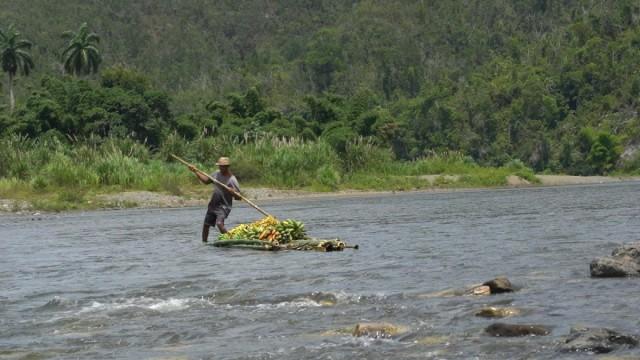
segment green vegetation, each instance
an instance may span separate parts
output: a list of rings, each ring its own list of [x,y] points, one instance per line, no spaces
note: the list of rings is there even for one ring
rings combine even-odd
[[[15,106],[14,87],[14,79],[19,71],[24,75],[28,76],[34,66],[34,64],[29,53],[32,43],[27,40],[20,38],[20,34],[13,26],[9,26],[6,32],[0,29],[0,61],[3,71],[8,74],[8,80],[10,103],[10,111],[13,112]]]
[[[114,1],[98,6],[78,0],[33,0],[28,3],[4,1],[0,13],[3,70],[8,74],[9,106],[0,105],[0,137],[4,151],[0,156],[0,177],[5,194],[41,192],[49,194],[74,185],[88,192],[60,195],[59,202],[77,203],[103,188],[163,190],[177,194],[195,183],[171,162],[168,153],[179,153],[211,169],[213,159],[225,154],[235,160],[234,169],[243,184],[323,190],[346,189],[407,189],[440,186],[501,186],[512,173],[535,182],[534,171],[586,175],[638,172],[640,130],[640,5],[630,0],[612,2],[527,0],[514,2],[498,0],[389,2],[336,0],[260,2],[242,0],[211,5],[204,0],[160,1],[149,4]],[[35,76],[15,78],[16,74],[33,72]],[[19,101],[14,105],[14,82]]]

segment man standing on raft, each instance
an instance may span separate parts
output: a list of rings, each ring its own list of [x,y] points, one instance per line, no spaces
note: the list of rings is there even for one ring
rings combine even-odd
[[[220,157],[216,163],[220,170],[215,172],[210,176],[235,191],[234,194],[217,183],[214,184],[214,191],[210,200],[204,222],[202,232],[202,241],[207,243],[210,226],[216,226],[221,233],[226,233],[227,231],[224,224],[224,220],[228,217],[232,207],[233,198],[240,200],[242,198],[236,194],[240,192],[239,184],[236,178],[230,171],[230,161],[228,157]],[[210,184],[214,182],[204,174],[198,172],[194,166],[189,166],[189,168],[198,178],[203,184]]]

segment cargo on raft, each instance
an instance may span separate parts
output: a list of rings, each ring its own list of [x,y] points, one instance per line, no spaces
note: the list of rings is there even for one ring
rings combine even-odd
[[[271,215],[258,221],[248,224],[242,224],[235,227],[228,232],[219,236],[217,241],[213,242],[212,246],[219,247],[226,247],[273,251],[282,250],[311,250],[327,252],[332,251],[341,251],[347,248],[359,249],[357,245],[353,246],[348,245],[339,239],[320,239],[308,237],[303,223],[289,219],[283,221],[279,221]]]
[[[358,249],[358,245],[349,246],[344,242],[338,239],[323,239],[307,238],[309,239],[297,240],[293,240],[286,243],[280,243],[276,241],[248,240],[237,239],[235,240],[219,240],[212,243],[213,246],[218,247],[240,248],[258,250],[276,251],[281,250],[319,251],[324,252],[337,251],[341,251],[348,248]]]

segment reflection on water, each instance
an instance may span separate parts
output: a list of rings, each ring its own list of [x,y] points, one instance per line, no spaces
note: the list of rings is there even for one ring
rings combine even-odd
[[[135,210],[94,212],[39,216],[40,220],[27,217],[0,216],[0,286],[0,357],[91,358],[344,359],[430,358],[434,359],[481,358],[556,358],[555,344],[575,325],[610,327],[625,333],[636,333],[639,323],[633,311],[640,303],[636,279],[589,279],[588,264],[593,257],[608,254],[615,245],[635,240],[640,232],[638,183],[577,187],[406,194],[266,202],[261,205],[280,218],[294,218],[304,222],[313,236],[340,237],[361,248],[339,253],[293,252],[255,252],[202,246],[198,233],[204,209]],[[542,324],[552,328],[551,336],[504,339],[485,336],[482,330],[495,320],[474,316],[477,310],[491,306],[510,307],[527,310],[507,320],[513,323]],[[488,297],[429,296],[444,290],[463,288],[501,275],[508,276],[519,292]],[[351,331],[357,323],[389,323],[406,330],[402,335],[386,337],[352,337]],[[239,205],[231,214],[231,223],[250,222],[260,217],[253,209]],[[638,350],[625,350],[620,355],[640,356]]]

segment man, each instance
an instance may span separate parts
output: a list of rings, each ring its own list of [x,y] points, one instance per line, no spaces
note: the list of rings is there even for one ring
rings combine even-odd
[[[207,184],[214,183],[214,191],[212,195],[204,221],[202,232],[202,241],[207,243],[210,226],[216,226],[221,233],[226,233],[227,231],[224,224],[224,220],[228,217],[232,207],[233,198],[242,199],[237,195],[240,191],[239,184],[236,178],[230,171],[230,161],[228,157],[220,157],[216,163],[220,170],[215,172],[210,177],[214,179],[234,190],[233,193],[214,182],[204,174],[197,171],[195,167],[191,166],[189,168],[198,178],[202,183]]]

